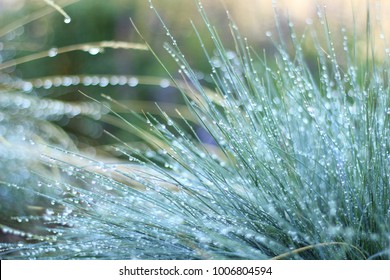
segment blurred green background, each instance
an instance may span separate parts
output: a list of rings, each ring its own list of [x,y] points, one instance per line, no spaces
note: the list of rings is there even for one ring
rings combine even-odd
[[[64,16],[42,0],[0,0],[0,34],[5,35],[0,38],[0,61],[5,62],[20,57],[55,48],[84,43],[110,40],[143,43],[130,21],[131,18],[147,41],[174,77],[180,77],[177,71],[178,67],[162,45],[170,39],[154,11],[150,9],[148,0],[71,0],[55,1],[58,5],[62,6],[72,19],[69,24],[64,24]],[[157,111],[154,101],[160,103],[162,108],[172,113],[175,105],[166,104],[181,104],[182,100],[179,91],[172,87],[167,87],[167,73],[150,52],[137,50],[117,49],[105,49],[105,51],[94,55],[81,51],[70,52],[52,57],[48,57],[0,70],[0,82],[4,84],[10,79],[18,78],[29,81],[39,80],[44,84],[45,76],[90,75],[114,75],[137,76],[153,78],[154,85],[120,86],[107,84],[102,87],[86,87],[81,84],[65,87],[42,87],[34,89],[32,94],[55,99],[76,101],[86,99],[78,90],[99,99],[101,93],[108,95],[135,111]],[[272,41],[264,35],[271,30],[274,40],[277,36],[274,11],[278,11],[280,22],[280,33],[288,38],[289,27],[285,18],[290,18],[299,36],[307,29],[309,23],[320,25],[316,19],[317,7],[314,1],[295,0],[291,1],[281,1],[253,0],[232,1],[204,0],[203,5],[212,24],[215,25],[227,49],[234,50],[234,45],[228,25],[226,9],[236,22],[243,37],[247,37],[251,46],[261,54],[264,48],[269,56],[273,56]],[[192,67],[204,78],[203,82],[208,85],[210,65],[203,52],[191,22],[195,25],[201,35],[207,50],[213,55],[213,46],[205,25],[197,9],[196,0],[160,0],[152,2]],[[368,4],[372,12],[372,22],[381,27],[374,30],[378,33],[377,48],[381,48],[380,34],[388,34],[390,25],[384,15],[389,14],[390,1],[373,1],[356,0],[352,1],[323,1],[320,7],[326,6],[327,17],[330,29],[336,31],[333,35],[334,41],[341,44],[335,48],[342,50],[342,40],[336,40],[342,26],[346,26],[347,34],[356,30],[358,48],[364,52],[365,48],[364,44],[366,21],[365,9]],[[86,146],[104,145],[110,142],[110,138],[102,134],[102,127],[88,119],[61,119],[57,122],[76,137],[75,139]],[[51,12],[8,33],[10,24],[44,11]],[[310,44],[307,49],[308,63],[316,67],[315,50],[310,50]],[[119,137],[127,141],[133,139],[127,134],[119,131]]]
[[[17,58],[52,49],[71,45],[110,40],[143,43],[143,41],[130,22],[130,17],[173,77],[180,78],[177,64],[162,46],[171,39],[147,0],[68,0],[56,1],[72,19],[69,24],[64,23],[64,16],[42,0],[0,0],[0,62],[7,62]],[[33,89],[28,94],[53,99],[73,101],[87,100],[79,91],[101,100],[101,93],[106,94],[121,103],[125,108],[116,106],[115,110],[137,125],[143,125],[130,114],[126,108],[139,112],[159,112],[154,102],[156,102],[173,117],[178,117],[174,109],[184,102],[177,88],[168,86],[168,75],[150,51],[106,48],[104,52],[92,55],[84,51],[74,51],[50,57],[49,56],[26,63],[0,70],[0,87],[6,87],[16,78],[44,85]],[[279,31],[288,44],[290,39],[287,17],[293,22],[298,36],[308,31],[309,24],[318,30],[323,28],[317,18],[318,8],[325,8],[336,49],[342,51],[342,35],[355,33],[358,51],[365,55],[366,4],[370,6],[372,27],[378,39],[375,46],[380,50],[375,55],[385,54],[383,46],[385,36],[389,33],[390,24],[385,15],[389,14],[390,1],[361,0],[347,1],[325,1],[318,7],[314,1],[293,0],[283,1],[251,0],[236,1],[232,0],[204,0],[202,2],[211,24],[215,26],[227,50],[235,49],[228,23],[227,10],[236,23],[243,37],[247,37],[250,45],[261,55],[264,49],[270,58],[268,63],[273,63],[274,50],[272,40],[277,41],[278,34],[275,23],[275,18],[279,19]],[[197,8],[197,1],[189,0],[155,0],[153,4],[191,66],[203,79],[204,84],[211,87],[209,74],[211,70],[210,63],[203,52],[193,26],[196,26],[208,52],[213,56],[214,47],[206,26]],[[117,141],[102,132],[104,128],[124,141],[131,142],[140,140],[130,133],[92,119],[78,116],[73,118],[63,118],[54,121],[70,134],[78,147],[92,151],[91,147],[103,147]],[[81,83],[65,87],[45,86],[45,76],[62,76],[103,75],[110,79],[110,75],[126,76],[131,85],[113,85],[106,82],[103,86],[85,86]],[[312,49],[308,39],[306,47],[307,62],[313,70],[317,68],[316,50]],[[47,14],[14,29],[11,24],[36,16],[38,12]],[[211,141],[199,125],[196,129],[203,141]],[[146,77],[148,85],[142,85],[142,77]],[[346,34],[339,32],[345,25]],[[270,32],[273,34],[271,39],[265,35]],[[338,59],[343,60],[343,54]]]
[[[163,42],[169,40],[155,14],[151,11],[147,0],[79,0],[63,9],[73,18],[70,24],[64,24],[63,16],[55,11],[1,38],[2,46],[2,60],[55,47],[105,40],[119,40],[135,42],[142,42],[132,27],[129,18],[133,20],[150,44],[172,71],[173,64],[162,47]],[[80,52],[75,52],[41,60],[18,66],[15,74],[26,79],[49,75],[90,74],[160,75],[167,76],[151,54],[124,50],[108,50],[103,54],[93,56]],[[244,36],[248,37],[255,49],[260,50],[269,46],[269,42],[264,35],[266,31],[275,29],[272,1],[258,0],[226,1],[206,0],[202,2],[211,20],[217,27],[221,37],[229,46],[233,48],[230,32],[226,25],[227,21],[225,9],[229,10]],[[206,46],[210,43],[205,27],[197,11],[195,0],[159,0],[154,2],[155,6],[189,61],[195,68],[204,71],[208,69],[208,63],[201,51],[190,21],[193,21],[204,38]],[[365,10],[366,1],[356,0],[352,1],[323,1],[326,5],[328,20],[332,28],[339,28],[342,24],[352,26],[352,15],[354,12],[357,30],[365,28],[365,14],[361,15],[360,12]],[[43,0],[0,0],[0,25],[3,29],[7,24],[40,10],[51,9]],[[281,15],[290,17],[298,30],[303,28],[307,19],[316,17],[316,6],[313,1],[292,0],[294,1],[276,1]],[[382,20],[385,35],[389,25],[384,22],[383,15],[389,14],[389,1],[383,1],[379,8],[380,1],[368,1],[372,3],[373,20]],[[72,1],[56,1],[60,5],[65,5]],[[288,27],[282,25],[282,29]]]

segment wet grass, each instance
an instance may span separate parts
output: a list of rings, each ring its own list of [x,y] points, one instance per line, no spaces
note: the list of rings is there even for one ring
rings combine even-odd
[[[228,18],[234,49],[227,49],[199,2],[199,12],[208,28],[208,34],[201,34],[193,27],[210,67],[208,87],[191,66],[173,36],[156,13],[167,36],[166,50],[178,65],[178,77],[166,69],[168,78],[163,85],[178,88],[186,104],[185,114],[179,110],[168,114],[156,104],[157,114],[133,112],[123,115],[126,104],[104,95],[99,100],[81,92],[90,99],[83,104],[59,103],[55,106],[38,107],[49,100],[21,92],[25,81],[19,81],[19,89],[12,89],[10,82],[1,86],[2,125],[4,132],[1,137],[1,167],[2,211],[8,215],[0,224],[4,233],[18,240],[1,243],[0,258],[65,259],[362,259],[390,259],[390,223],[388,217],[390,209],[390,148],[389,133],[390,127],[389,56],[379,57],[373,47],[374,36],[371,31],[369,12],[367,17],[366,52],[359,52],[355,36],[342,29],[342,42],[335,42],[323,11],[319,9],[317,19],[308,22],[303,32],[298,35],[292,22],[288,22],[289,36],[267,33],[276,48],[273,58],[252,47],[246,38],[242,37],[234,21]],[[79,148],[71,137],[51,121],[52,116],[73,118],[82,115],[137,136],[138,142],[128,142],[108,130],[101,130],[116,142],[101,155],[90,154]],[[122,83],[136,86],[141,79],[130,77],[96,77],[87,80],[91,84]],[[213,41],[215,48],[211,50],[202,46],[205,39]],[[159,64],[165,65],[145,40],[146,45]],[[341,43],[342,49],[335,49],[335,43]],[[83,76],[74,82],[84,83]],[[28,88],[36,86],[33,81]]]

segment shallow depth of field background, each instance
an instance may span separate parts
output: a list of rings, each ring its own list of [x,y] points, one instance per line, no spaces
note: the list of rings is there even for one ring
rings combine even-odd
[[[115,40],[135,42],[143,42],[132,27],[129,18],[133,20],[144,36],[173,75],[177,76],[177,65],[163,48],[163,43],[169,40],[156,15],[150,10],[148,0],[115,0],[111,1],[89,0],[78,1],[56,1],[62,5],[75,2],[63,9],[72,17],[71,23],[65,25],[63,16],[55,11],[0,38],[0,61],[4,61],[56,47],[106,40]],[[315,1],[294,0],[283,1],[245,0],[239,1],[227,0],[222,1],[210,0],[203,2],[209,17],[228,47],[234,48],[227,22],[226,9],[230,12],[242,34],[257,51],[265,50],[272,57],[272,42],[265,34],[270,31],[276,37],[274,10],[278,10],[282,32],[288,29],[285,18],[289,17],[300,35],[308,23],[319,24],[316,20],[317,12]],[[103,53],[93,55],[78,51],[38,60],[3,70],[0,74],[14,76],[27,80],[31,80],[56,75],[131,75],[161,78],[164,85],[167,75],[151,53],[133,50],[107,50]],[[206,46],[211,46],[211,41],[208,37],[205,25],[197,11],[195,1],[160,0],[153,3],[194,69],[199,70],[200,75],[210,73],[210,66],[201,49],[190,21],[197,26]],[[123,100],[130,109],[141,112],[155,110],[155,104],[149,100],[160,102],[163,109],[168,109],[166,105],[181,102],[178,91],[170,87],[162,88],[158,86],[108,86],[103,88],[78,86],[38,89],[40,95],[63,100],[79,100],[84,98],[77,90],[81,90],[87,94],[98,98],[101,93],[107,94],[118,100]],[[351,1],[320,1],[320,6],[326,6],[328,22],[335,38],[339,37],[342,26],[346,26],[347,32],[353,32],[355,27],[361,40],[365,41],[366,11],[367,2],[363,0]],[[49,8],[44,1],[8,0],[0,0],[0,27],[5,28],[10,23],[36,11]],[[77,136],[81,143],[94,146],[107,143],[99,127],[76,119],[64,121],[64,128]],[[379,33],[388,34],[390,26],[385,16],[390,13],[390,1],[369,1],[372,22],[378,35],[377,45],[379,49],[383,50]],[[365,46],[362,42],[361,52],[365,52]],[[316,60],[310,62],[316,68]]]

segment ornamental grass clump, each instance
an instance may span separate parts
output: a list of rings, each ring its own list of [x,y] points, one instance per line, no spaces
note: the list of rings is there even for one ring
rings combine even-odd
[[[47,110],[44,115],[35,105],[50,101],[2,87],[2,108],[0,123],[6,132],[17,122],[22,124],[17,134],[1,133],[1,149],[1,177],[2,199],[13,223],[1,225],[3,233],[16,238],[1,244],[0,257],[10,259],[307,259],[390,259],[390,134],[389,52],[387,48],[381,57],[374,48],[369,16],[367,22],[365,53],[359,49],[356,35],[350,36],[346,29],[342,30],[342,48],[337,50],[323,10],[319,9],[317,21],[309,21],[301,35],[296,32],[292,22],[288,22],[288,38],[279,20],[276,34],[267,31],[276,51],[272,57],[251,47],[247,39],[241,36],[235,23],[228,14],[234,49],[227,49],[199,2],[198,8],[210,33],[201,35],[194,26],[201,48],[210,64],[209,83],[205,83],[187,61],[177,42],[161,20],[169,41],[164,47],[178,64],[178,78],[167,70],[171,85],[179,89],[191,114],[191,120],[178,109],[174,116],[161,109],[159,115],[133,113],[131,118],[114,111],[123,104],[106,95],[100,100],[94,99],[82,104],[63,104],[99,121],[129,131],[139,139],[142,145],[129,143],[109,131],[104,132],[117,142],[110,148],[111,156],[97,157],[81,152],[63,130],[51,122]],[[12,207],[25,209],[29,214],[13,214]],[[207,49],[203,43],[205,39],[213,41],[214,49]],[[22,200],[6,200],[18,196],[28,201],[26,206]],[[149,45],[145,43],[160,63],[164,64]],[[79,106],[88,106],[93,109],[83,111]],[[19,106],[16,113],[12,106]]]

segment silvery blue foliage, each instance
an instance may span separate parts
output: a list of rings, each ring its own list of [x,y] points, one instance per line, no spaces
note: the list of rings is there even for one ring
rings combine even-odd
[[[200,13],[209,29],[209,34],[197,34],[206,58],[210,63],[209,77],[214,83],[206,88],[199,79],[199,73],[192,69],[169,30],[163,25],[170,41],[165,45],[168,52],[177,63],[182,79],[170,82],[180,89],[194,117],[212,139],[213,145],[206,145],[189,122],[175,120],[163,112],[164,121],[147,114],[144,118],[145,128],[136,126],[101,103],[96,103],[93,111],[97,114],[109,114],[142,138],[150,148],[142,151],[118,140],[115,152],[129,159],[121,162],[97,159],[80,153],[70,139],[64,142],[54,134],[43,141],[35,141],[29,131],[34,131],[40,122],[50,123],[31,107],[46,101],[21,96],[20,103],[0,103],[5,109],[15,105],[19,106],[17,115],[7,111],[1,114],[0,123],[3,130],[12,125],[8,121],[28,113],[31,119],[20,127],[25,139],[16,145],[11,134],[2,133],[0,152],[2,167],[15,157],[23,168],[7,167],[19,171],[16,179],[9,176],[10,170],[1,171],[1,199],[6,201],[8,193],[23,193],[31,206],[30,198],[41,197],[41,205],[32,207],[40,214],[16,214],[13,219],[22,224],[34,223],[37,228],[31,230],[1,225],[3,233],[20,236],[20,240],[1,244],[0,258],[65,259],[245,259],[289,258],[298,259],[361,259],[390,257],[390,187],[390,126],[389,57],[360,59],[360,54],[351,51],[358,42],[350,40],[344,29],[344,50],[336,50],[323,15],[319,12],[319,22],[325,31],[319,33],[309,21],[307,30],[299,36],[290,22],[290,46],[284,39],[267,32],[277,51],[273,60],[256,52],[240,34],[234,22],[230,21],[235,50],[226,49],[199,3]],[[304,44],[308,36],[316,51],[315,57],[306,56]],[[215,50],[206,50],[202,41],[206,35],[214,42]],[[319,66],[314,70],[308,66],[313,59]],[[57,113],[64,114],[65,107],[60,106]],[[81,109],[77,106],[68,109],[73,112]],[[12,153],[6,146],[12,144]],[[54,126],[53,130],[64,133]]]

